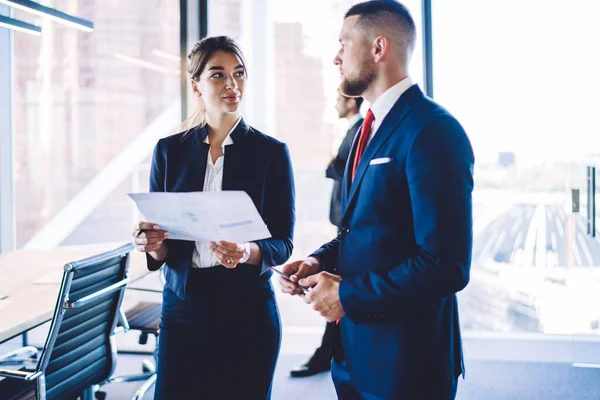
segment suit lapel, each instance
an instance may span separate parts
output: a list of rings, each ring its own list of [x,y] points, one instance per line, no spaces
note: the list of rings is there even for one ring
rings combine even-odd
[[[222,190],[244,190],[244,185],[246,181],[244,178],[247,175],[243,172],[249,167],[245,161],[246,153],[249,150],[243,145],[249,133],[249,127],[243,119],[242,119],[231,134],[232,144],[225,146],[224,157],[223,175]]]
[[[379,128],[367,146],[358,164],[353,182],[350,184],[350,167],[353,163],[357,144],[353,142],[352,152],[348,162],[345,174],[344,183],[350,189],[346,200],[344,203],[343,216],[344,221],[358,192],[362,180],[370,162],[376,153],[387,140],[397,129],[401,124],[410,110],[409,104],[406,100],[405,96],[401,96],[384,119]]]
[[[356,153],[356,148],[359,136],[362,129],[362,125],[364,122],[364,118],[359,127],[355,132],[353,137],[350,151],[349,156],[346,163],[344,174],[342,181],[342,205],[346,204],[346,203],[351,185],[350,178],[350,169],[354,162],[354,158]]]
[[[180,160],[189,160],[189,174],[181,181],[185,182],[180,191],[185,192],[195,192],[203,190],[208,157],[210,146],[203,141],[208,134],[206,127],[197,127],[184,138],[181,143],[182,148],[182,152],[185,156]]]
[[[181,149],[182,159],[190,165],[186,168],[182,169],[181,176],[178,180],[180,183],[175,190],[182,192],[192,192],[203,191],[210,146],[205,140],[208,136],[208,132],[206,126],[195,128],[180,141]],[[247,138],[250,127],[242,119],[231,134],[233,144],[225,146],[225,154],[223,170],[223,177],[222,190],[244,190],[244,162],[246,155],[244,151],[244,143]]]

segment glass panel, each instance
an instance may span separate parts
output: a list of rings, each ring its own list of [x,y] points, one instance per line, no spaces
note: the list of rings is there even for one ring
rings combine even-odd
[[[547,334],[598,334],[597,320],[600,315],[600,243],[586,234],[585,223],[586,164],[595,162],[600,144],[594,106],[596,93],[600,90],[600,53],[596,44],[600,28],[594,21],[600,13],[600,3],[594,0],[582,0],[574,4],[552,0],[502,1],[456,0],[433,2],[435,95],[437,100],[458,118],[471,138],[476,158],[474,205],[475,234],[471,283],[460,295],[461,319],[465,329],[479,331],[512,332],[535,332]],[[572,212],[571,189],[580,189],[582,213]]]
[[[19,10],[14,12],[15,18],[42,25],[42,36],[32,36],[20,33],[14,34],[15,92],[15,163],[17,246],[51,247],[58,244],[89,243],[126,240],[131,232],[132,208],[126,193],[135,189],[131,184],[141,167],[147,171],[147,162],[157,138],[175,131],[180,118],[179,109],[179,4],[176,0],[153,1],[150,7],[146,1],[125,2],[98,0],[79,2],[56,0],[47,5],[94,22],[95,31],[86,33]],[[138,190],[147,190],[146,177]]]

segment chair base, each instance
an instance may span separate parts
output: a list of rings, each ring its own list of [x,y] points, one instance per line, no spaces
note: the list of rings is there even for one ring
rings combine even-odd
[[[140,400],[145,394],[152,386],[156,382],[157,376],[156,374],[153,374],[138,390],[135,394],[132,400]]]
[[[152,386],[156,381],[156,368],[152,362],[146,359],[142,363],[142,368],[144,372],[140,374],[128,375],[109,378],[107,381],[98,386],[98,388],[106,384],[131,382],[140,381],[145,381],[136,392],[132,400],[140,400]],[[95,398],[98,400],[104,400],[106,397],[106,392],[99,390],[95,390]]]

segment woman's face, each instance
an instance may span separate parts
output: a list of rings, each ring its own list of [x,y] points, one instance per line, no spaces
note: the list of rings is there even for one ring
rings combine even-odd
[[[244,90],[244,85],[246,77],[246,72],[241,60],[235,54],[222,51],[217,51],[212,54],[199,78],[198,82],[192,81],[193,88],[195,93],[200,95],[204,102],[207,113],[238,113]]]

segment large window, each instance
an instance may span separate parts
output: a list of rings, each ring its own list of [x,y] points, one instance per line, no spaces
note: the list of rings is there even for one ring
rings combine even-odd
[[[147,190],[148,163],[153,145],[159,137],[174,132],[179,121],[179,3],[174,0],[134,1],[127,2],[96,0],[81,2],[57,0],[48,5],[94,22],[95,30],[89,34],[15,9],[14,18],[42,25],[42,36],[31,36],[21,33],[14,33],[14,72],[15,186],[17,247],[51,247],[61,244],[108,242],[126,240],[131,230],[132,206],[126,195],[128,191]]]
[[[600,241],[586,233],[586,165],[595,165],[600,158],[600,125],[596,116],[597,94],[600,90],[600,52],[597,45],[600,28],[596,21],[600,13],[600,3],[595,0],[581,0],[575,3],[542,0],[510,1],[453,0],[433,3],[435,98],[460,120],[472,140],[476,159],[475,182],[475,234],[471,282],[460,298],[462,324],[469,330],[500,332],[535,332],[549,334],[599,334],[600,306]],[[572,188],[581,192],[581,212],[574,212],[571,203]]]

